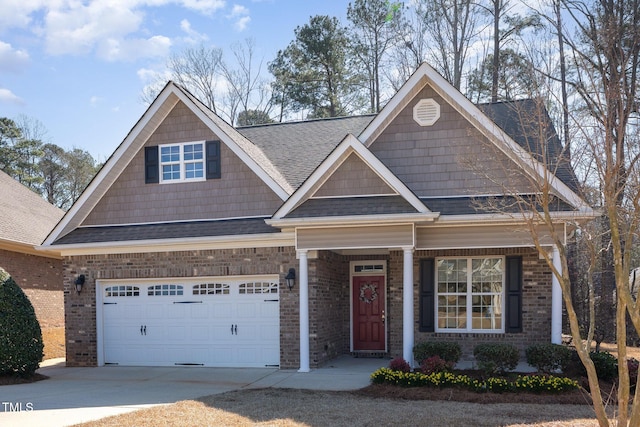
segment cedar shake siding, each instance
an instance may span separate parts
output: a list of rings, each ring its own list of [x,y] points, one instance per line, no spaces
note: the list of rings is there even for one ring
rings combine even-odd
[[[395,193],[376,173],[355,154],[351,154],[345,161],[312,197],[326,197],[330,196],[334,197],[360,195],[386,195]]]
[[[224,144],[221,144],[221,178],[189,183],[145,184],[145,152],[141,149],[85,220],[82,225],[130,224],[139,223],[260,216],[271,214],[283,203],[262,180]],[[179,103],[151,137],[145,146],[155,146],[159,144],[209,140],[217,139],[184,104]]]
[[[514,171],[519,169],[483,137],[472,130],[472,125],[430,88],[426,86],[404,109],[372,144],[369,148],[379,159],[419,197],[455,196],[472,195],[503,194],[507,183],[525,193],[531,192],[530,186],[522,176]],[[432,126],[421,127],[413,120],[413,107],[420,99],[433,98],[440,104],[441,114],[439,120]]]

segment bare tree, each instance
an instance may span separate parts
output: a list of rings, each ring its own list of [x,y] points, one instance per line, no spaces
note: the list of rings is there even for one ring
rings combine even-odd
[[[246,115],[251,111],[251,117],[264,120],[268,119],[273,106],[270,83],[262,76],[263,60],[255,61],[255,40],[247,39],[242,43],[236,43],[230,47],[235,60],[232,65],[227,61],[222,62],[222,72],[226,80],[227,90],[225,98],[225,105],[232,124],[237,124],[240,113]]]
[[[417,13],[424,22],[426,32],[424,33],[433,47],[429,51],[429,57],[434,67],[456,88],[460,90],[464,69],[468,66],[467,59],[470,47],[478,36],[479,30],[479,22],[481,18],[477,2],[470,0],[420,0],[417,5]]]

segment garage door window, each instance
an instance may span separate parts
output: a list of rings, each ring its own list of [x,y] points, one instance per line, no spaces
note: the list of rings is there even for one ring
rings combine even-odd
[[[230,288],[229,284],[217,283],[207,283],[205,284],[199,284],[193,286],[193,295],[226,295],[230,293]]]
[[[278,283],[262,282],[251,282],[249,283],[244,283],[239,285],[239,294],[278,294]]]
[[[123,285],[118,286],[111,286],[105,288],[105,297],[127,297],[138,296],[140,295],[139,291],[139,287],[135,286]]]
[[[148,296],[168,296],[183,295],[183,285],[173,285],[165,284],[163,285],[156,285],[148,287]]]

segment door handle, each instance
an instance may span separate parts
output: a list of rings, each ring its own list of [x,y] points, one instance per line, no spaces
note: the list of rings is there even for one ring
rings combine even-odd
[[[143,335],[143,325],[141,325],[140,330],[140,334]]]
[[[385,324],[386,319],[385,312],[383,309],[382,314],[381,318],[383,324],[384,322]]]
[[[145,337],[147,335],[146,330],[146,325],[144,325],[144,330],[143,328],[144,332]]]
[[[234,327],[234,330],[236,336],[237,334],[237,323]]]

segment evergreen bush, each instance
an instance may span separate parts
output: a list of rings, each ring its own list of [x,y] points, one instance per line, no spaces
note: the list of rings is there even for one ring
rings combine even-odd
[[[528,364],[536,368],[539,372],[550,373],[561,369],[564,372],[571,360],[571,350],[563,345],[548,343],[541,343],[529,346],[525,351],[526,359]]]
[[[5,270],[0,267],[0,375],[13,375],[23,377],[33,376],[43,357],[43,345],[41,329],[32,305],[22,290]]]
[[[457,363],[461,356],[461,349],[459,344],[454,342],[423,342],[414,346],[413,353],[414,351],[414,359],[421,363],[430,357],[437,356],[444,360],[453,364]]]
[[[483,371],[488,375],[501,374],[516,368],[519,360],[519,352],[515,347],[509,344],[497,343],[478,344],[474,349],[474,356],[478,364],[478,368]]]

